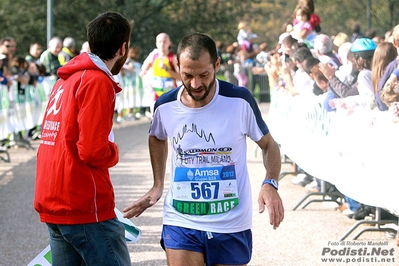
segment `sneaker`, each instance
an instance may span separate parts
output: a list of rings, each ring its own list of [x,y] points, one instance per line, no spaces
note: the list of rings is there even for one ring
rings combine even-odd
[[[116,119],[117,124],[118,123],[121,123],[122,121],[122,117],[118,116]]]
[[[123,118],[126,118],[124,119],[128,121],[135,120],[135,116],[131,113],[129,113]]]
[[[319,192],[318,184],[317,184],[316,180],[313,180],[313,181],[305,186],[306,189],[310,192]]]
[[[349,218],[353,218],[355,212],[351,210],[349,208],[344,210],[341,212]]]
[[[308,184],[312,182],[314,178],[306,174],[302,173],[301,174],[297,174],[297,176],[292,179],[291,180],[292,184],[299,185],[303,186],[304,187]]]
[[[303,181],[298,184],[299,185],[303,186],[304,187],[312,182],[314,181],[312,180],[314,180],[312,176],[307,175],[305,179]]]
[[[390,231],[385,231],[385,236],[390,239],[395,239],[397,234],[397,233]]]
[[[304,181],[307,176],[306,174],[297,174],[297,176],[291,179],[291,183],[295,185],[297,185]]]

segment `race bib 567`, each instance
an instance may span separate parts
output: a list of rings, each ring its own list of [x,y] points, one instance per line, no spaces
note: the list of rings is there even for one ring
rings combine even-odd
[[[237,206],[239,202],[237,190],[237,185],[235,167],[233,164],[228,166],[207,167],[199,168],[189,168],[177,167],[175,171],[174,182],[172,187],[173,203],[174,208],[181,213],[193,215],[210,215],[224,213]]]

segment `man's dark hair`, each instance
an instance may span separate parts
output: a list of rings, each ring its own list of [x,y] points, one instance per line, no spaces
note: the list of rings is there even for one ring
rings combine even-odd
[[[358,23],[354,23],[351,28],[352,33],[360,33],[361,29],[359,24]]]
[[[320,63],[320,60],[312,56],[307,58],[302,62],[302,66],[304,70],[307,74],[310,74],[313,67],[319,63]]]
[[[118,50],[125,41],[128,49],[132,27],[132,23],[130,22],[120,14],[115,12],[106,12],[101,14],[94,19],[86,25],[87,31],[87,39],[92,53],[97,55],[103,60],[109,60],[115,57]]]
[[[194,33],[183,38],[180,42],[177,49],[177,60],[180,65],[180,56],[182,52],[188,49],[190,56],[191,60],[197,60],[202,54],[203,50],[206,50],[210,55],[211,62],[215,67],[218,56],[215,42],[208,36],[204,34],[200,33]]]
[[[310,57],[313,57],[313,55],[310,49],[306,47],[302,47],[298,49],[297,49],[294,54],[294,59],[297,61],[301,63],[306,59]]]
[[[290,47],[292,49],[296,49],[298,46],[298,40],[294,38],[290,35],[287,36],[283,39],[282,44],[286,47]]]
[[[377,31],[375,29],[369,28],[371,29],[367,29],[364,33],[364,37],[372,39],[377,36]]]

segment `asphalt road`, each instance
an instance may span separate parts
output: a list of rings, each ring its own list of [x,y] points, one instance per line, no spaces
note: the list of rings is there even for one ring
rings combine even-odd
[[[385,259],[393,257],[396,261],[392,263],[372,262],[366,263],[365,259],[381,260],[384,256],[363,256],[363,262],[355,262],[360,256],[340,255],[330,256],[344,247],[335,245],[337,240],[356,222],[335,210],[336,204],[312,203],[305,208],[293,211],[292,208],[308,193],[303,187],[290,183],[292,175],[288,175],[280,181],[280,193],[286,210],[284,221],[276,231],[269,224],[268,213],[259,214],[256,199],[265,174],[260,155],[254,143],[249,140],[248,151],[248,162],[253,191],[254,251],[250,266],[278,265],[399,265],[398,258],[399,251],[394,241],[381,232],[371,232],[363,234],[357,241],[349,241],[345,247],[355,250],[359,249],[359,245],[364,245],[370,250],[377,247],[393,251],[393,256],[385,256]],[[35,160],[36,150],[28,150],[23,147],[9,149],[11,163],[0,162],[0,265],[8,266],[17,265],[27,265],[48,243],[47,227],[42,224],[33,208],[33,198],[35,179]],[[153,185],[147,143],[149,119],[144,118],[136,121],[124,121],[120,124],[115,125],[115,140],[120,146],[120,163],[110,170],[115,190],[117,208],[122,209],[145,193]],[[133,265],[154,266],[166,265],[165,255],[159,244],[162,221],[163,198],[157,204],[139,217],[131,220],[144,232],[138,243],[128,244]],[[267,102],[259,105],[266,120],[268,107]],[[322,262],[324,258],[343,259],[343,262]],[[283,164],[283,172],[292,171],[293,167],[289,164]],[[380,246],[374,246],[368,243],[369,240],[382,241]],[[37,149],[39,141],[32,141],[32,146]],[[329,250],[330,254],[321,255],[323,251]]]

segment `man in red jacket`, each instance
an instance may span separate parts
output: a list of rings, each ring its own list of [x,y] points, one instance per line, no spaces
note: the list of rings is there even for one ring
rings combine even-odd
[[[129,253],[125,241],[124,226],[117,220],[115,210],[114,192],[109,173],[109,168],[115,166],[119,159],[118,149],[112,138],[112,132],[115,96],[121,89],[112,76],[118,74],[126,61],[131,31],[131,23],[118,13],[107,12],[98,16],[87,25],[87,37],[92,53],[84,53],[74,58],[58,70],[59,79],[52,89],[42,124],[41,140],[37,155],[36,185],[34,203],[35,210],[39,213],[41,221],[47,224],[49,231],[53,265],[131,265]]]

